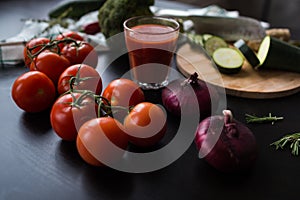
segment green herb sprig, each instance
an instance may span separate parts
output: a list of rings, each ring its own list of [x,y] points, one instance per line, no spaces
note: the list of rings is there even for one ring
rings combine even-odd
[[[258,116],[247,114],[245,114],[245,118],[247,123],[266,123],[271,122],[272,124],[273,125],[276,121],[285,119],[282,117],[272,116],[272,115],[270,112],[268,116],[266,116],[258,117]]]
[[[289,134],[276,141],[269,145],[277,147],[276,148],[277,151],[280,147],[280,149],[284,149],[285,146],[289,144],[289,146],[291,150],[292,155],[298,156],[299,152],[300,144],[300,133],[292,133],[294,134]]]

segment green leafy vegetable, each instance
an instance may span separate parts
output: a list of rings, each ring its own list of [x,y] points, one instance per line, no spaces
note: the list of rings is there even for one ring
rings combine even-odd
[[[119,33],[123,31],[123,22],[127,19],[134,16],[145,15],[153,15],[149,7],[153,5],[154,5],[154,0],[107,0],[99,10],[98,18],[101,29],[101,31],[105,36],[107,38]]]
[[[65,11],[65,10],[72,9],[70,10],[72,11],[67,13],[69,14],[65,15],[65,18],[70,18],[76,20],[77,20],[84,15],[90,12],[98,10],[103,4],[104,4],[105,0],[72,0],[70,1],[62,1],[55,7],[49,11],[48,16],[52,19],[60,17]]]

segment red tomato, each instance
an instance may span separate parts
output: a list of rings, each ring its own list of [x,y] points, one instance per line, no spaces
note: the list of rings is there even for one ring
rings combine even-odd
[[[95,104],[94,100],[91,96],[87,96],[79,93],[70,93],[59,97],[55,102],[52,107],[50,115],[50,119],[52,127],[58,136],[64,140],[71,141],[75,141],[78,131],[82,124],[89,120],[97,117],[97,114],[95,110]]]
[[[134,82],[131,80],[123,78],[119,78],[121,79],[116,79],[110,82],[104,90],[102,96],[108,100],[112,106],[121,106],[127,108],[127,112],[128,110],[129,112],[129,107],[134,106],[146,100],[143,92],[141,88]],[[127,115],[126,109],[120,110],[112,108],[112,112],[115,114],[112,116],[120,121],[123,121],[123,118]]]
[[[38,38],[36,38],[32,39],[26,43],[25,47],[23,51],[23,55],[25,64],[26,67],[30,67],[30,65],[33,59],[32,55],[36,53],[40,50],[41,50],[44,45],[50,42],[50,39],[42,37]]]
[[[68,59],[53,52],[49,51],[44,51],[38,55],[31,64],[30,66],[30,70],[33,71],[33,70],[40,71],[44,73],[52,80],[55,85],[57,85],[59,77],[66,68],[70,66],[70,63]]]
[[[75,40],[82,41],[85,39],[80,35],[79,34],[79,33],[72,31],[66,31],[66,32],[59,34],[56,38],[56,40],[62,40],[68,38],[74,39]],[[66,42],[64,43],[59,43],[58,45],[60,48],[60,50],[67,44],[70,42]]]
[[[167,123],[167,119],[166,114],[162,108],[154,104],[147,102],[142,102],[134,107],[124,121],[124,124],[126,132],[129,136],[129,141],[133,144],[137,146],[144,147],[148,147],[153,145],[157,143],[162,139],[166,132]]]
[[[44,73],[36,71],[30,71],[23,74],[17,78],[14,82],[12,86],[12,97],[17,106],[27,112],[40,112],[50,108],[55,100],[56,96],[56,92],[55,87],[53,83]]]
[[[65,70],[60,76],[57,89],[59,94],[62,94],[70,90],[70,80],[73,79],[72,84],[73,89],[78,90],[89,90],[99,95],[102,91],[102,80],[99,74],[95,69],[88,65],[82,64],[74,64],[76,65],[72,65]]]
[[[79,33],[72,31],[68,31],[64,32],[60,34],[56,37],[56,40],[61,40],[65,38],[71,38],[76,40],[80,40],[83,41],[84,39]]]
[[[121,79],[116,79],[110,82],[105,89],[102,96],[109,100],[112,106],[120,106],[127,107],[136,105],[141,102],[145,101],[145,97],[143,92],[141,88],[136,83],[131,80],[123,78],[119,78]]]
[[[69,60],[72,65],[75,64],[81,64],[83,63],[91,66],[94,68],[96,68],[98,63],[98,55],[94,47],[87,42],[83,41],[78,41],[75,43],[73,42],[66,45],[62,48],[61,53],[63,55]]]
[[[128,138],[125,132],[122,124],[113,118],[109,117],[103,117],[90,120],[83,124],[79,130],[78,135],[76,142],[78,152],[82,159],[89,164],[96,166],[102,166],[106,163],[112,163],[119,160],[123,155],[128,144]]]

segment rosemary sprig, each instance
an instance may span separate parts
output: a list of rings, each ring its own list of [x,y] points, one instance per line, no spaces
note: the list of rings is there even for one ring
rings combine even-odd
[[[272,116],[272,115],[270,112],[268,116],[258,117],[254,115],[246,114],[245,113],[246,122],[249,123],[264,123],[271,122],[272,124],[273,125],[276,121],[281,120],[283,120],[283,117]]]
[[[292,134],[287,135],[276,141],[269,145],[271,146],[275,146],[277,151],[280,147],[280,149],[284,149],[285,146],[289,143],[292,155],[298,156],[299,152],[300,144],[300,133],[294,133]]]

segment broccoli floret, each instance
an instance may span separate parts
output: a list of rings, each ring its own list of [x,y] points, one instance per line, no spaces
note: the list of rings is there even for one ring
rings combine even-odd
[[[127,19],[134,16],[145,15],[153,15],[149,7],[154,4],[154,0],[107,0],[99,10],[98,16],[99,24],[101,28],[101,32],[103,33],[106,38],[110,37],[123,31],[123,22]]]

